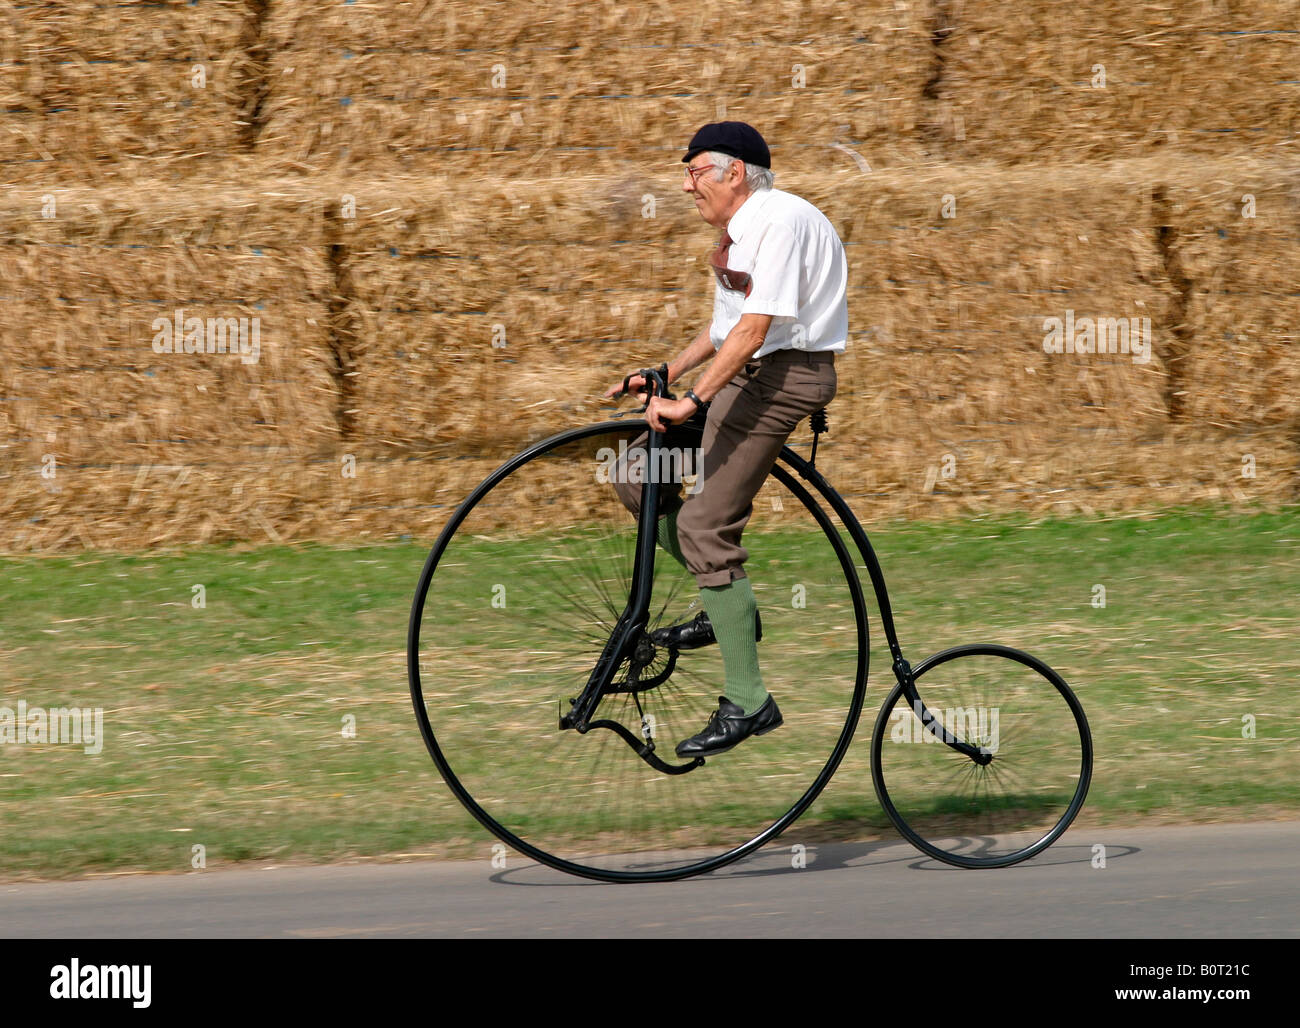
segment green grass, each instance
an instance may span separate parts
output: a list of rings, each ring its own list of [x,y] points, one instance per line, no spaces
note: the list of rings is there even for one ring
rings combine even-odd
[[[407,690],[404,650],[409,601],[425,554],[424,546],[393,544],[346,549],[315,546],[243,550],[215,546],[182,553],[6,559],[0,591],[0,705],[102,707],[105,725],[104,752],[93,756],[72,745],[0,745],[0,877],[54,876],[122,870],[188,870],[194,845],[204,846],[209,868],[241,860],[316,861],[415,853],[490,856],[492,843],[443,786],[418,736]],[[962,642],[995,641],[1031,650],[1057,668],[1079,693],[1092,724],[1098,757],[1085,818],[1094,822],[1239,820],[1300,814],[1296,753],[1300,735],[1294,692],[1300,671],[1300,511],[1272,514],[1182,513],[1148,519],[1030,521],[1004,518],[878,526],[870,531],[888,581],[903,649],[912,660]],[[794,829],[806,838],[847,836],[882,825],[866,766],[870,726],[892,676],[872,601],[872,668],[867,707],[854,747],[828,790]],[[343,738],[344,718],[355,719],[356,738]],[[1106,587],[1105,607],[1093,606],[1096,585]],[[192,605],[196,584],[204,586],[205,606]],[[1243,738],[1243,718],[1253,719],[1255,738]]]

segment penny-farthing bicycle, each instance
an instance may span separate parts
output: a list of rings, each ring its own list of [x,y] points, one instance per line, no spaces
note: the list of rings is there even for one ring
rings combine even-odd
[[[853,737],[864,700],[868,668],[868,620],[859,562],[873,585],[897,680],[878,713],[870,747],[877,798],[902,835],[930,856],[960,867],[1003,867],[1038,855],[1064,833],[1085,800],[1092,768],[1091,736],[1082,707],[1061,676],[1036,657],[996,644],[958,645],[910,666],[899,646],[880,564],[857,518],[814,465],[826,414],[816,413],[810,457],[785,447],[757,499],[743,539],[762,624],[759,658],[765,683],[782,707],[784,727],[718,756],[681,761],[672,750],[706,723],[724,676],[717,646],[680,652],[653,643],[654,630],[690,619],[699,606],[693,578],[656,548],[655,526],[663,489],[689,490],[703,419],[655,434],[644,420],[605,422],[560,433],[531,446],[489,475],[456,510],[428,556],[415,593],[408,634],[408,666],[414,710],[426,745],[450,789],[485,828],[525,855],[566,872],[606,881],[675,880],[724,866],[774,839],[808,808],[833,775]],[[641,509],[635,520],[619,501],[610,479],[614,474],[640,475]],[[667,396],[665,372],[651,369],[641,373]]]

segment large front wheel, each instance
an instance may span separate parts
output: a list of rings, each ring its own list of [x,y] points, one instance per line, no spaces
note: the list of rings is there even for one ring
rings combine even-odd
[[[429,751],[453,793],[485,828],[522,853],[566,872],[611,881],[667,880],[707,871],[743,856],[778,834],[806,809],[831,777],[851,739],[861,707],[867,668],[866,605],[842,529],[792,475],[778,466],[760,494],[743,539],[750,555],[746,568],[759,604],[763,635],[758,647],[761,674],[784,715],[784,726],[694,767],[674,756],[674,745],[704,728],[725,684],[717,645],[675,653],[645,643],[616,673],[616,690],[600,702],[585,733],[559,727],[572,698],[579,696],[629,597],[638,524],[617,495],[611,476],[624,473],[645,422],[594,425],[545,440],[498,469],[457,510],[430,553],[418,585],[409,629],[408,662],[415,713]],[[657,552],[648,630],[689,620],[701,609],[695,580],[662,549]],[[700,437],[678,432],[668,439],[676,454],[660,464],[667,478],[698,465],[690,448]],[[667,771],[637,753],[648,743]],[[687,479],[680,490],[689,504],[694,483]]]
[[[878,799],[901,833],[924,853],[952,865],[970,868],[1004,867],[1036,856],[1057,840],[1075,818],[1087,794],[1092,770],[1092,738],[1082,706],[1061,676],[1041,660],[1020,651],[992,644],[959,646],[931,656],[912,669],[920,704],[909,704],[900,683],[888,695],[877,718],[872,741],[872,773]],[[941,741],[945,733],[982,751],[975,759]]]

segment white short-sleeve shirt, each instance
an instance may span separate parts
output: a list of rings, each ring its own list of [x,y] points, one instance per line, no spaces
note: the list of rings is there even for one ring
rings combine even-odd
[[[769,188],[751,194],[732,217],[726,230],[732,241],[727,257],[728,268],[750,274],[752,285],[749,295],[716,284],[711,339],[717,350],[744,313],[769,314],[773,319],[758,357],[786,348],[842,352],[847,343],[847,267],[842,242],[828,219],[813,204],[788,192]]]

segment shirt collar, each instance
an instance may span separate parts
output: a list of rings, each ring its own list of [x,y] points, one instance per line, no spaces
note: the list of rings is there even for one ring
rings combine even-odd
[[[743,237],[747,229],[753,222],[770,198],[773,190],[765,189],[751,193],[737,210],[728,223],[725,230],[733,242],[739,242]]]

